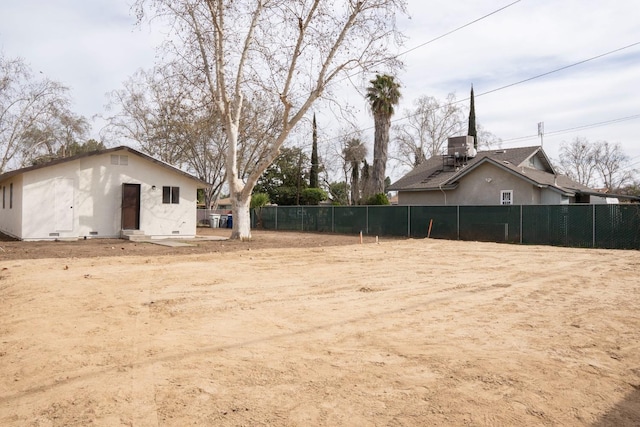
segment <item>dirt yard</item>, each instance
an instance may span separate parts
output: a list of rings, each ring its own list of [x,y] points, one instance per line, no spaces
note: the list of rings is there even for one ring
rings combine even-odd
[[[435,240],[394,240],[366,238],[363,245],[356,236],[256,232],[251,243],[220,241],[198,242],[197,246],[175,248],[113,240],[37,243],[0,241],[0,426],[421,426],[640,426],[640,251],[576,249]],[[201,230],[208,234],[228,231]]]

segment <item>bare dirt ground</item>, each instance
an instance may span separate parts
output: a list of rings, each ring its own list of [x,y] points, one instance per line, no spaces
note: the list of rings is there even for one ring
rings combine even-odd
[[[194,247],[169,248],[150,244],[99,240],[40,243],[0,241],[0,426],[416,426],[433,425],[456,426],[640,426],[640,251],[576,249],[435,240],[366,240],[362,245],[356,236],[256,232],[254,242],[200,242]],[[229,233],[225,230],[201,230],[205,233]]]

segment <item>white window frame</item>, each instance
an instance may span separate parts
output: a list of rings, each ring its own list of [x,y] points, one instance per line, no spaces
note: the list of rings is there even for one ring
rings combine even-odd
[[[500,205],[513,205],[513,190],[501,190],[500,195]],[[507,196],[508,194],[508,197],[504,197]]]

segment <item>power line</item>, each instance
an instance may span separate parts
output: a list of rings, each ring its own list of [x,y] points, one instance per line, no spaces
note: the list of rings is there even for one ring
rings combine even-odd
[[[392,58],[399,57],[432,43],[456,32],[480,21],[485,19],[510,7],[520,2],[522,0],[517,0],[513,2],[500,8],[481,17],[476,19],[456,28],[445,33],[430,40],[398,54]]]
[[[512,83],[475,95],[477,97],[500,91],[524,83],[561,71],[610,55],[635,46],[640,45],[640,41],[626,46],[609,51],[572,64],[567,65],[554,70],[550,71],[516,82]],[[557,134],[563,132],[569,132],[573,130],[599,126],[601,125],[614,123],[620,121],[631,120],[640,117],[639,115],[616,119],[606,122],[596,123],[575,128],[547,133],[545,135]],[[411,118],[421,113],[416,113],[392,120],[392,123],[396,123]],[[506,141],[525,140],[535,137],[537,139],[538,134],[534,135],[515,138]],[[456,101],[452,104],[458,104],[464,102],[469,101],[471,97],[467,97]],[[362,130],[366,131],[373,129],[373,127],[369,127]],[[443,108],[447,105],[439,107],[439,108]]]
[[[512,83],[477,94],[474,96],[479,97],[493,93],[528,82],[593,61],[636,46],[640,45],[640,41],[633,43],[571,64]],[[444,34],[403,52],[391,58],[396,58],[438,40],[503,10],[521,1],[522,0],[518,0],[503,7],[459,27]],[[581,129],[596,127],[623,121],[635,119],[640,117],[640,115],[636,115],[603,122],[555,131],[546,134],[549,135],[555,135]],[[539,137],[536,135],[527,136],[509,139],[508,142],[525,140]],[[410,118],[420,113],[412,114],[392,120],[393,124]],[[470,96],[452,103],[455,104],[470,101]],[[375,128],[371,126],[360,130],[365,131]]]
[[[527,82],[561,71],[607,56],[635,46],[640,45],[640,41],[628,45],[587,59],[572,64],[561,67],[557,69],[534,76],[523,80],[481,93],[475,96],[478,97],[502,90],[511,87]]]
[[[566,133],[572,132],[577,130],[588,129],[612,124],[626,121],[631,120],[640,119],[640,114],[628,116],[595,123],[584,125],[568,128],[557,130],[545,133],[545,136],[555,136]],[[536,139],[539,137],[536,133],[531,135],[507,139],[500,142],[505,143],[510,143],[528,140],[532,139]]]
[[[638,41],[629,45],[606,52],[578,62],[561,67],[557,69],[524,79],[520,81],[512,83],[474,95],[475,97],[479,97],[515,86],[521,84],[558,72],[565,70],[569,68],[589,62],[635,46],[640,45],[640,41]],[[392,120],[392,122],[396,122],[404,120],[419,114],[420,113],[412,114]],[[470,96],[456,101],[452,104],[458,104],[463,102],[470,101]],[[374,127],[370,127],[363,130],[369,130]],[[443,108],[443,106],[438,108]]]
[[[516,0],[511,3],[473,20],[454,29],[447,32],[428,41],[396,54],[372,63],[370,67],[371,67],[391,61],[425,46],[463,29],[485,19],[506,9],[518,3],[523,0]],[[343,78],[330,82],[329,85],[339,84],[356,76],[361,73],[357,72],[348,75]]]

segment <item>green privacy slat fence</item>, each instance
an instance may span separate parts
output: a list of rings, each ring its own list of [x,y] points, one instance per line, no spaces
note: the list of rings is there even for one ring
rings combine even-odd
[[[607,248],[634,249],[640,249],[640,205],[597,205],[594,210],[595,214],[594,235],[594,247]]]
[[[301,206],[267,207],[252,212],[252,228],[260,227],[270,230],[285,230],[363,234],[381,236],[404,236],[418,238],[427,237],[431,226],[430,236],[436,238],[564,246],[629,249],[640,249],[640,204],[612,205],[597,205],[575,204],[571,205],[475,206],[349,206],[305,207]]]
[[[583,247],[594,247],[594,211],[595,205],[552,205],[548,206],[523,206],[523,243],[536,244],[547,244],[560,246]]]

